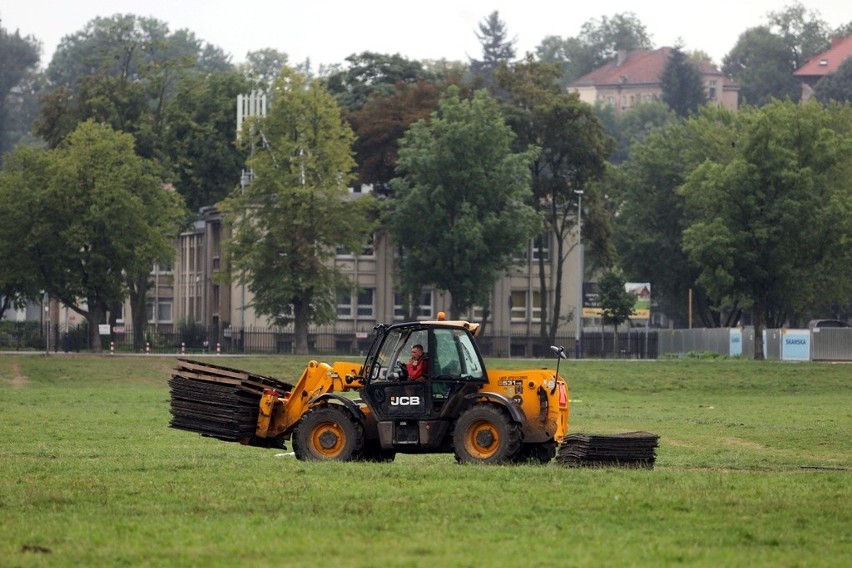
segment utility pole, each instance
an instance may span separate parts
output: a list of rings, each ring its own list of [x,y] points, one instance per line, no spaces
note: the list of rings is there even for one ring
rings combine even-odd
[[[578,276],[578,291],[577,296],[576,321],[575,357],[579,360],[582,356],[582,328],[583,306],[584,255],[584,249],[582,239],[582,199],[584,192],[583,190],[573,190],[578,197],[577,233],[579,265]]]

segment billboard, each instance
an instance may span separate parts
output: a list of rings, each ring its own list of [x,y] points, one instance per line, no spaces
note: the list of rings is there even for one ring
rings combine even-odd
[[[625,283],[625,290],[636,297],[634,307],[634,311],[632,317],[638,319],[650,319],[651,291],[651,283]],[[602,312],[598,290],[598,284],[595,282],[583,282],[583,317],[600,317]]]
[[[625,283],[625,289],[636,297],[634,308],[634,318],[643,319],[650,319],[651,295],[651,283]]]

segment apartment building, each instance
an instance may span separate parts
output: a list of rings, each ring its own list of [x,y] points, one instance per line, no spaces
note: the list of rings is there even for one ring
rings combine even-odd
[[[149,294],[149,325],[164,326],[192,323],[210,330],[210,342],[231,346],[238,344],[239,336],[247,330],[267,330],[272,327],[269,319],[256,313],[251,307],[252,295],[244,284],[224,281],[225,259],[223,245],[228,237],[228,227],[216,209],[204,208],[193,226],[178,237],[176,263],[168,270],[160,270],[152,275],[157,282]],[[387,231],[377,231],[368,245],[358,256],[339,249],[334,260],[335,266],[352,280],[352,288],[338,292],[336,322],[312,330],[338,345],[317,345],[326,349],[342,348],[349,343],[363,345],[375,324],[402,320],[407,316],[404,306],[411,304],[416,319],[434,319],[440,311],[449,312],[450,298],[447,292],[428,287],[422,289],[420,295],[405,302],[399,289],[394,247]],[[529,242],[526,250],[515,258],[511,269],[501,276],[491,292],[487,328],[490,334],[516,338],[537,336],[541,319],[541,296],[539,290],[539,256],[545,259],[544,269],[551,295],[556,263],[546,239],[539,238]],[[563,267],[562,316],[574,313],[578,296],[579,257],[573,251]],[[475,307],[463,316],[473,321],[482,321],[484,307]],[[288,328],[282,330],[283,343],[272,347],[276,351],[289,350]],[[576,324],[565,320],[563,332],[571,335]],[[494,352],[508,354],[507,346],[494,346]],[[355,199],[362,190],[351,190]]]

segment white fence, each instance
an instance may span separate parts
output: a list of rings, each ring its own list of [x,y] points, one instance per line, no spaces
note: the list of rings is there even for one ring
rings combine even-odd
[[[778,329],[764,330],[762,338],[764,356],[768,360],[803,361],[852,361],[852,328],[818,328],[813,330],[803,329]],[[730,356],[753,357],[755,337],[753,328],[705,328],[688,330],[659,330],[658,356],[710,352]]]

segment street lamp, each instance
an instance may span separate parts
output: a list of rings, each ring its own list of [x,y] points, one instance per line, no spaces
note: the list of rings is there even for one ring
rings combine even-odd
[[[579,262],[576,322],[575,357],[577,359],[581,358],[582,352],[581,348],[582,326],[583,296],[584,256],[584,251],[582,239],[582,204],[583,190],[573,190],[578,197],[577,240]]]

